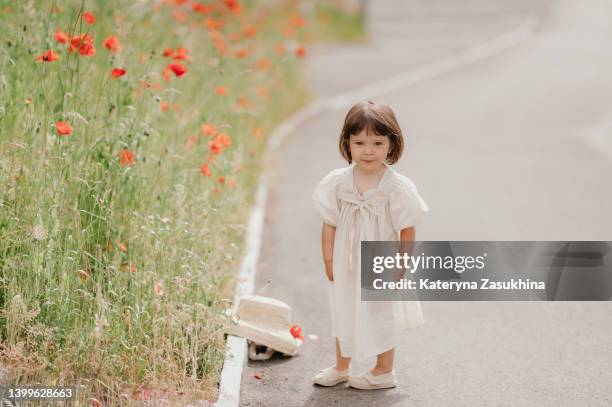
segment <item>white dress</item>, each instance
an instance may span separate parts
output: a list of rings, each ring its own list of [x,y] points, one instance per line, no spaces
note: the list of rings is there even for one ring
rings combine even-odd
[[[338,338],[342,356],[362,360],[394,348],[401,333],[424,323],[419,301],[361,301],[360,241],[398,241],[400,230],[416,225],[428,211],[426,203],[420,196],[411,180],[395,171],[388,165],[377,187],[359,194],[354,184],[354,163],[346,167],[333,170],[321,180],[313,194],[315,205],[324,222],[336,228],[333,255],[333,283],[324,276],[327,286],[331,312],[331,335]]]

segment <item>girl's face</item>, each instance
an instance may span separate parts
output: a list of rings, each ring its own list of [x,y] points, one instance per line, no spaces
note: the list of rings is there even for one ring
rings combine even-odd
[[[373,170],[384,164],[390,149],[390,142],[389,137],[377,135],[371,132],[366,135],[366,128],[362,132],[356,135],[351,135],[349,141],[349,146],[352,159],[356,164],[356,165],[365,170]]]

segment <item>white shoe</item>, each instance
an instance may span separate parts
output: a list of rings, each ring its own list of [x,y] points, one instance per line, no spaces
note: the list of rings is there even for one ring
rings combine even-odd
[[[314,383],[324,386],[333,386],[339,383],[344,382],[348,380],[350,375],[350,367],[343,371],[336,370],[335,366],[332,366],[322,370],[316,374],[313,380]]]
[[[365,374],[355,377],[351,376],[349,379],[348,384],[351,387],[359,389],[367,390],[388,388],[392,388],[397,386],[395,372],[393,369],[391,372],[380,375],[374,375],[369,369]]]

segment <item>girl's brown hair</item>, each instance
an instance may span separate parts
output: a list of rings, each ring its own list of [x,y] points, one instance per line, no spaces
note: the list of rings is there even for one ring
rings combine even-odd
[[[339,144],[339,148],[342,155],[350,164],[352,161],[349,144],[350,136],[360,134],[365,128],[367,133],[372,132],[377,135],[389,137],[390,142],[390,149],[386,161],[390,164],[396,163],[402,155],[404,145],[402,132],[392,109],[386,105],[372,102],[368,100],[357,103],[350,109],[346,116],[340,135]]]

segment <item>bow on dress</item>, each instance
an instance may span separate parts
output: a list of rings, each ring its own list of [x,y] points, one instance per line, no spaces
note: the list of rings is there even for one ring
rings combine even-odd
[[[349,270],[353,270],[355,256],[359,257],[359,254],[355,249],[356,237],[358,237],[358,244],[362,241],[372,241],[381,240],[382,233],[381,228],[382,226],[377,218],[376,205],[388,202],[388,196],[384,193],[378,190],[367,190],[362,196],[356,191],[339,191],[339,198],[343,205],[342,216],[347,218],[343,220],[348,223],[347,235],[349,243],[348,264]],[[361,264],[358,257],[357,264]],[[360,269],[355,272],[360,273]]]

